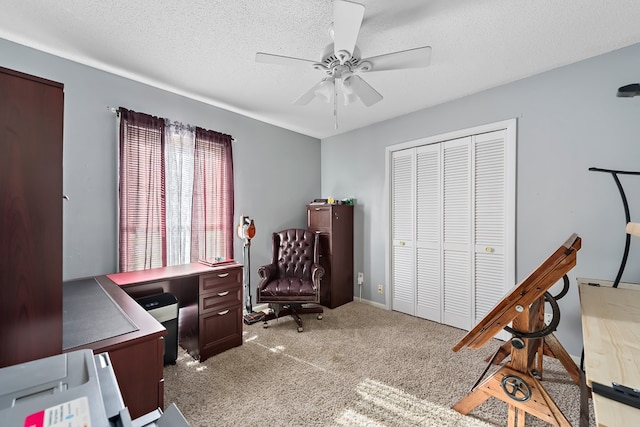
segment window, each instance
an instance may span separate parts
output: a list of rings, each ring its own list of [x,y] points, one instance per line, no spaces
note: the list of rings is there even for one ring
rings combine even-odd
[[[130,271],[195,262],[200,259],[233,258],[233,173],[231,136],[217,132],[188,126],[120,108],[120,118],[119,223],[119,271]]]

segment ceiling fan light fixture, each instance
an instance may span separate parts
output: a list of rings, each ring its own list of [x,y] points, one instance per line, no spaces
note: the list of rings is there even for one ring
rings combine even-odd
[[[328,104],[331,100],[333,95],[334,87],[334,78],[328,77],[322,80],[314,92],[317,97]]]
[[[357,101],[358,97],[356,93],[351,84],[351,75],[342,78],[342,90],[344,98],[344,105],[346,106],[351,104]]]

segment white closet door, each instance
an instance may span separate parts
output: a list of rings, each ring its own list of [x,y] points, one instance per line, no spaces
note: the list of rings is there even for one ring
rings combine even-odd
[[[507,179],[507,168],[505,140],[505,131],[497,131],[474,136],[474,155],[474,221],[475,227],[474,236],[475,244],[474,259],[475,281],[474,299],[475,313],[475,324],[481,321],[484,317],[504,296],[506,292],[505,285],[511,278],[507,277],[506,252],[507,206],[508,202],[506,189]]]
[[[442,293],[441,264],[441,220],[442,216],[441,205],[442,192],[441,187],[441,167],[440,144],[432,144],[416,148],[416,273],[416,316],[439,322],[441,321]]]
[[[442,144],[443,159],[443,172],[442,176],[443,186],[443,304],[443,323],[468,330],[472,328],[472,272],[471,257],[472,251],[471,218],[471,136],[454,140],[447,141]]]
[[[415,315],[415,256],[414,247],[415,189],[415,148],[393,152],[391,170],[392,184],[391,193],[392,253],[392,298],[393,310]]]
[[[392,241],[388,259],[392,309],[467,330],[475,326],[504,296],[515,284],[515,219],[516,121],[512,120],[417,141],[390,149],[387,178],[389,183],[390,221]],[[509,337],[506,333],[497,337],[504,339]]]

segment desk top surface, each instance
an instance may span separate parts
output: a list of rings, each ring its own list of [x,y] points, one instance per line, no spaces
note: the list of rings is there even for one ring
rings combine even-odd
[[[589,386],[593,381],[609,387],[614,382],[633,388],[640,388],[640,285],[637,289],[600,287],[583,284],[579,286],[582,313],[582,318],[586,379]],[[624,404],[593,394],[594,408],[598,425],[608,426],[621,425],[638,419],[640,410]]]
[[[107,293],[95,278],[88,278],[63,282],[63,350],[81,346],[133,332],[139,329]]]
[[[218,264],[220,265],[211,266],[196,262],[194,263],[164,267],[128,272],[116,273],[107,275],[108,278],[120,286],[125,286],[140,283],[165,280],[169,278],[174,278],[199,274],[216,271],[224,268],[237,267],[242,266],[235,261]]]
[[[68,351],[89,348],[97,352],[109,351],[113,348],[122,346],[135,341],[156,339],[166,334],[166,329],[122,289],[103,276],[68,281],[63,284],[63,304],[65,312],[63,316],[63,334],[64,352]]]

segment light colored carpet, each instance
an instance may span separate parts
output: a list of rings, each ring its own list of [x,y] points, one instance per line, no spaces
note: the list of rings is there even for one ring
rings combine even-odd
[[[507,424],[507,404],[492,397],[465,417],[449,408],[466,395],[486,366],[484,359],[495,352],[501,342],[494,340],[480,350],[464,349],[454,354],[450,349],[464,336],[465,331],[359,302],[353,302],[332,310],[325,309],[323,321],[310,314],[303,316],[305,331],[299,334],[291,317],[272,321],[266,330],[260,323],[244,327],[244,344],[200,363],[180,349],[177,365],[165,367],[165,404],[176,403],[192,427],[256,425],[269,426],[490,426]],[[579,390],[556,359],[545,358],[543,384],[573,426],[579,425]],[[526,426],[548,425],[540,420],[527,416]],[[591,422],[593,426],[593,412],[590,408]]]

